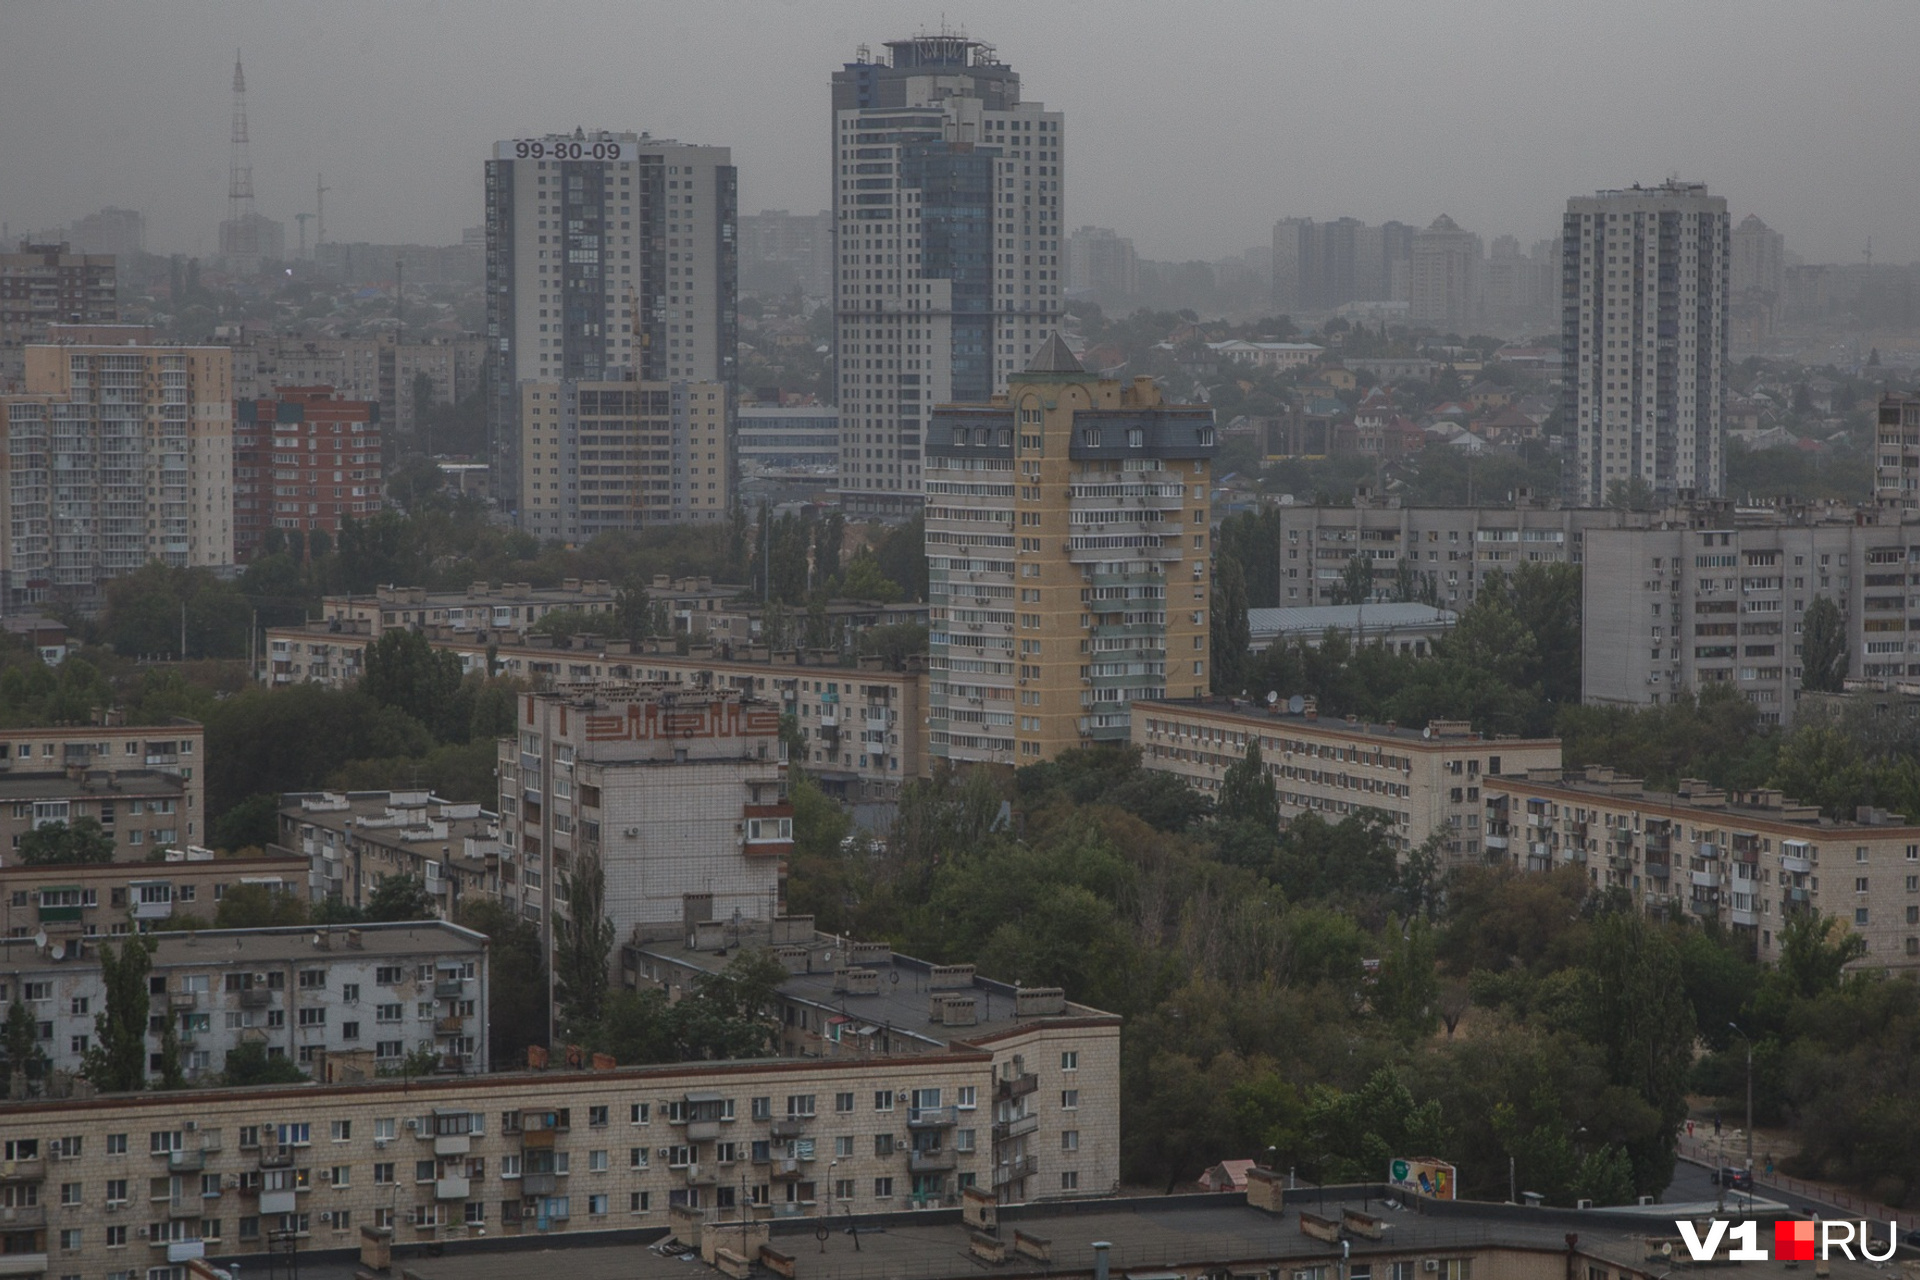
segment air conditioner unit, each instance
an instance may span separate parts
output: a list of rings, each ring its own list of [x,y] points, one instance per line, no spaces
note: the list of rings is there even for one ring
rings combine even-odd
[[[150,1234],[150,1228],[146,1225],[142,1225],[137,1228],[136,1235],[142,1239],[147,1239]]]
[[[267,984],[269,975],[263,971],[253,973],[253,980],[255,984],[263,986]]]
[[[48,1160],[57,1162],[63,1158],[62,1149],[57,1146],[49,1147],[48,1156]]]
[[[190,1119],[183,1121],[183,1132],[197,1132],[198,1128],[198,1124],[197,1120]]]
[[[1431,1273],[1438,1272],[1440,1268],[1439,1260],[1431,1258],[1423,1260],[1423,1271]]]
[[[333,1220],[333,1213],[324,1210],[319,1216],[322,1223],[331,1223]]]
[[[376,1149],[380,1150],[384,1150],[390,1141],[388,1137],[375,1137],[374,1142]]]
[[[239,1188],[240,1184],[240,1177],[236,1174],[228,1174],[224,1182],[225,1188],[230,1190]]]
[[[405,1127],[410,1131],[418,1131],[420,1126],[420,1122],[418,1118],[410,1117],[405,1120]]]
[[[1589,1210],[1594,1207],[1594,1203],[1592,1199],[1588,1198],[1584,1198],[1576,1200],[1576,1209],[1585,1210]]]
[[[670,1153],[670,1149],[666,1147],[658,1148],[657,1154],[659,1158],[665,1159],[669,1157]]]

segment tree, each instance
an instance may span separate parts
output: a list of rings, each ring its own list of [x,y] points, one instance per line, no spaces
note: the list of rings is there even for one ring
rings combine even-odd
[[[241,883],[227,888],[217,907],[214,922],[216,929],[298,926],[308,923],[310,914],[308,902],[296,893],[265,884]]]
[[[457,923],[487,935],[490,940],[489,1045],[491,1060],[496,1070],[505,1070],[524,1063],[527,1046],[548,1044],[551,1024],[543,949],[538,931],[511,907],[489,899],[471,897],[463,900],[456,917]]]
[[[278,839],[278,797],[271,793],[260,793],[230,807],[209,825],[209,838],[214,848],[230,852],[249,847],[264,848]]]
[[[117,953],[109,941],[98,946],[105,1007],[95,1015],[95,1037],[84,1058],[83,1074],[102,1092],[131,1092],[145,1088],[147,1076],[147,1042],[150,1001],[148,981],[154,944],[150,939],[130,935]]]
[[[409,873],[379,876],[365,906],[365,919],[370,922],[389,922],[436,919],[435,901],[420,878]]]
[[[1369,557],[1356,552],[1349,559],[1338,582],[1333,590],[1333,603],[1338,604],[1357,605],[1366,603],[1374,597],[1373,562]]]
[[[851,599],[892,603],[896,602],[902,597],[902,589],[898,583],[885,576],[876,555],[871,549],[863,547],[856,552],[848,563],[844,579],[840,589],[842,595]]]
[[[173,1091],[185,1088],[186,1084],[182,1063],[178,1016],[168,1013],[162,1030],[159,1063],[160,1079],[156,1087],[162,1090]]]
[[[20,860],[27,865],[71,865],[109,863],[114,859],[114,842],[95,817],[81,816],[68,823],[56,821],[22,833],[19,844]]]
[[[1214,581],[1210,604],[1210,640],[1211,688],[1215,694],[1230,695],[1243,689],[1249,664],[1250,633],[1246,584],[1240,561],[1222,552],[1216,556]]]
[[[16,1099],[27,1096],[45,1076],[49,1065],[47,1055],[39,1047],[36,1021],[25,1003],[16,995],[8,1011],[4,1026],[0,1031],[0,1049],[4,1055],[0,1060],[0,1096]]]
[[[1606,506],[1611,509],[1638,512],[1652,511],[1656,501],[1656,495],[1651,484],[1641,475],[1636,474],[1626,479],[1617,479],[1609,482],[1606,491]]]
[[[1850,653],[1844,620],[1836,604],[1823,593],[1815,597],[1806,610],[1802,641],[1802,689],[1823,692],[1840,692],[1849,669]]]
[[[569,905],[569,917],[564,922],[556,966],[564,1023],[568,1029],[590,1025],[599,1018],[609,984],[608,962],[616,938],[613,923],[605,914],[605,874],[599,856],[589,853],[575,854],[574,871],[558,876],[565,887],[564,899]]]
[[[1609,913],[1596,922],[1586,966],[1587,1039],[1604,1049],[1609,1082],[1634,1092],[1665,1121],[1661,1131],[1626,1144],[1636,1189],[1644,1195],[1666,1188],[1673,1172],[1674,1128],[1686,1115],[1686,1086],[1697,1030],[1686,994],[1679,954],[1670,934],[1635,910]]]
[[[1242,760],[1229,767],[1222,778],[1218,808],[1219,820],[1224,823],[1246,823],[1266,832],[1277,832],[1279,823],[1278,800],[1272,781],[1265,772],[1260,745],[1256,736],[1250,734],[1246,751]]]
[[[387,629],[366,651],[365,670],[358,689],[379,703],[394,708],[430,728],[445,727],[445,715],[464,679],[458,657],[450,652],[434,649],[423,634],[399,627]],[[439,733],[443,740],[452,735]]]
[[[226,1054],[223,1065],[225,1084],[231,1087],[242,1087],[271,1084],[299,1083],[310,1079],[292,1060],[283,1055],[270,1056],[263,1041],[243,1039]]]

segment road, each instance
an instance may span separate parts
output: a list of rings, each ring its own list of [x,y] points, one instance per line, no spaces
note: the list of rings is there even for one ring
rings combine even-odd
[[[1660,1198],[1665,1203],[1698,1203],[1716,1201],[1721,1190],[1711,1182],[1710,1168],[1682,1159],[1677,1162],[1673,1180]],[[1756,1183],[1754,1193],[1759,1199],[1785,1205],[1795,1212],[1829,1219],[1858,1217],[1858,1213],[1800,1194],[1794,1194],[1767,1184],[1764,1179]],[[1726,1193],[1728,1209],[1735,1209],[1745,1200],[1746,1192],[1730,1190]],[[1745,1158],[1729,1156],[1729,1163],[1740,1164]],[[1884,1236],[1884,1225],[1878,1235]]]

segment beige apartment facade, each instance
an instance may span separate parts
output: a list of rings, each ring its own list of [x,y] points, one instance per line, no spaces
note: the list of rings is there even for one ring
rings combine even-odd
[[[383,877],[410,876],[417,878],[440,918],[454,920],[464,897],[503,898],[513,882],[511,865],[503,868],[499,854],[499,818],[477,803],[447,801],[424,790],[285,793],[281,797],[277,851],[298,855],[304,868],[302,879],[314,900],[333,899],[355,908],[365,907]]]
[[[29,346],[25,352],[25,395],[0,396],[0,419],[7,445],[6,484],[0,502],[9,534],[0,547],[9,603],[21,606],[60,599],[91,600],[102,582],[154,560],[176,567],[215,567],[233,564],[233,430],[232,357],[228,348],[69,344]]]
[[[926,457],[926,543],[930,569],[929,757],[957,763],[1030,764],[1091,743],[1126,741],[1132,706],[1171,697],[1200,697],[1209,692],[1210,463],[1216,449],[1211,409],[1165,403],[1151,378],[1124,383],[1087,374],[1056,334],[989,404],[941,406],[933,416]]]
[[[1779,931],[1793,914],[1817,911],[1836,918],[1867,943],[1867,951],[1855,967],[1889,972],[1920,972],[1920,828],[1895,815],[1863,810],[1864,821],[1837,822],[1772,790],[1727,792],[1698,781],[1683,781],[1675,793],[1649,792],[1640,781],[1594,765],[1578,773],[1547,769],[1484,780],[1487,860],[1527,871],[1581,865],[1596,888],[1625,890],[1644,910],[1718,921],[1745,940],[1762,963],[1779,959]]]
[[[604,532],[666,523],[715,522],[728,518],[734,495],[733,403],[725,385],[713,382],[628,381],[525,381],[519,384],[521,439],[519,508],[524,528],[535,534],[581,544]]]
[[[204,841],[207,821],[204,809],[204,729],[194,721],[176,719],[159,726],[94,725],[0,730],[0,867],[17,865],[20,836],[36,828],[86,817],[97,820],[115,844],[115,860],[139,861],[161,849],[182,848]]]
[[[361,1228],[392,1228],[394,1243],[666,1227],[670,1214],[737,1222],[743,1214],[779,1219],[955,1206],[970,1187],[1006,1202],[1108,1195],[1119,1185],[1118,1019],[1066,1005],[925,1053],[765,1059],[638,1068],[120,1095],[0,1105],[1,1183],[24,1211],[8,1224],[8,1262],[63,1274],[144,1273],[195,1257],[263,1253],[268,1232],[291,1232],[301,1251],[359,1248]],[[1024,1163],[998,1167],[993,1130],[1004,1123],[1035,1150]],[[998,1122],[1001,1103],[1021,1103],[1018,1120]]]
[[[277,892],[304,892],[308,874],[307,859],[284,856],[216,858],[210,849],[189,848],[169,851],[162,862],[124,861],[98,864],[42,866],[0,865],[0,935],[14,940],[45,933],[52,940],[114,938],[150,929],[157,923],[189,915],[211,923],[228,888],[256,883]]]
[[[686,689],[729,689],[777,702],[795,718],[807,746],[809,775],[831,794],[847,798],[891,794],[926,768],[923,735],[928,675],[916,665],[905,671],[886,670],[876,658],[842,666],[841,656],[831,651],[780,650],[742,644],[730,647],[694,643],[683,655],[673,643],[607,640],[598,638],[529,636],[517,626],[500,632],[429,625],[424,629],[433,648],[456,654],[467,672],[486,672],[526,679],[538,689],[563,684],[647,683]],[[364,673],[364,652],[371,642],[369,622],[346,621],[267,629],[269,662],[261,678],[275,687],[304,682],[347,688]]]
[[[1474,865],[1482,856],[1483,788],[1494,778],[1539,767],[1559,768],[1562,750],[1558,739],[1486,738],[1462,722],[1436,721],[1422,729],[1320,716],[1312,711],[1264,710],[1245,699],[1201,701],[1170,701],[1147,708],[1134,721],[1132,743],[1141,750],[1143,767],[1176,775],[1200,792],[1216,797],[1227,770],[1245,759],[1249,746],[1257,741],[1284,820],[1310,812],[1334,824],[1350,816],[1372,813],[1383,818],[1397,848],[1405,853],[1438,836],[1445,865]]]

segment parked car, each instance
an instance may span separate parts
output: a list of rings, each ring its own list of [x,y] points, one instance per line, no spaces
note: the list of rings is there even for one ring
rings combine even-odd
[[[1725,1166],[1710,1175],[1713,1183],[1734,1190],[1753,1191],[1753,1178],[1750,1170],[1734,1166]]]

